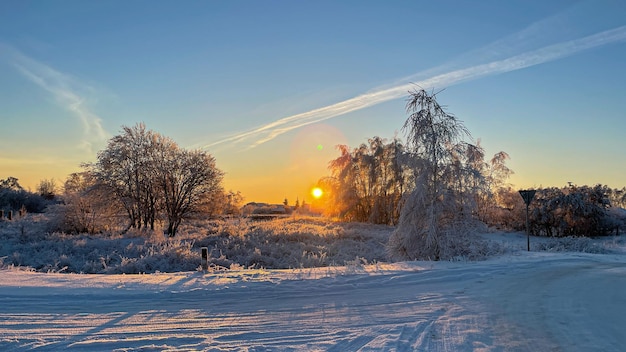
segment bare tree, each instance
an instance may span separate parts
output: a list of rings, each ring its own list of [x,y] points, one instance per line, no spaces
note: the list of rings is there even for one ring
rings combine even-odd
[[[212,195],[223,192],[221,185],[223,174],[216,166],[214,158],[203,151],[193,151],[181,150],[174,145],[160,144],[166,148],[160,156],[159,164],[157,168],[158,178],[157,184],[163,193],[163,202],[166,218],[168,222],[166,233],[170,236],[175,236],[179,226],[183,219],[200,210],[205,203],[210,201]]]
[[[107,148],[99,153],[97,163],[88,166],[99,182],[110,189],[126,211],[129,219],[129,228],[155,227],[155,222],[161,213],[168,223],[166,233],[174,237],[181,222],[195,212],[209,209],[217,193],[222,191],[221,187],[222,173],[216,166],[213,157],[203,151],[189,151],[181,148],[172,140],[153,131],[147,130],[144,124],[138,124],[133,127],[124,126],[121,134],[113,137],[109,142]]]
[[[110,189],[97,181],[94,175],[88,171],[77,173],[73,173],[69,175],[64,184],[63,201],[61,208],[61,222],[59,225],[59,229],[66,232],[79,233],[95,233],[111,229],[114,225],[119,215],[120,206],[115,197],[111,197]]]
[[[224,193],[224,201],[222,202],[221,213],[225,215],[241,215],[241,207],[243,203],[244,198],[240,191],[236,191],[230,190],[226,193]]]
[[[0,189],[4,189],[16,191],[20,191],[24,189],[23,188],[19,183],[17,178],[13,177],[8,177],[7,179],[1,180],[0,181]]]
[[[505,222],[508,224],[510,220],[503,220],[510,217],[503,211],[510,208],[510,202],[505,195],[510,187],[506,181],[513,172],[506,164],[506,160],[511,159],[506,152],[500,151],[493,156],[488,163],[484,163],[484,168],[483,172],[486,186],[477,196],[479,217],[483,221],[491,225],[499,225],[500,222]],[[519,198],[517,190],[514,195]],[[505,203],[500,203],[501,199]]]
[[[96,164],[90,166],[91,170],[99,181],[110,188],[127,212],[130,221],[129,227],[140,229],[148,226],[153,230],[156,219],[158,192],[155,188],[153,179],[154,149],[159,135],[146,129],[144,124],[138,124],[133,127],[123,126],[123,133],[110,139],[106,149],[98,153],[98,160]]]
[[[51,200],[55,198],[57,188],[54,179],[43,179],[45,180],[41,180],[37,187],[37,193],[45,199],[47,200]]]

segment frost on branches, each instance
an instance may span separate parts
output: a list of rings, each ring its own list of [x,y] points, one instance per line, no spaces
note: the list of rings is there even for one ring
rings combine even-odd
[[[482,148],[463,141],[463,137],[470,137],[469,132],[460,120],[448,113],[444,109],[436,100],[436,94],[430,94],[423,90],[411,91],[406,110],[410,115],[402,128],[407,136],[408,148],[414,162],[412,166],[415,182],[415,186],[406,199],[402,210],[397,228],[391,236],[388,246],[390,256],[400,259],[444,260],[466,255],[480,242],[471,240],[472,230],[478,223],[473,216],[477,210],[477,197],[487,186],[486,179],[478,168],[477,160],[482,160]]]

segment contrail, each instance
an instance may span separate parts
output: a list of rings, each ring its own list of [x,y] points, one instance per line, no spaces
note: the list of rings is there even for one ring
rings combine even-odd
[[[50,93],[59,104],[74,114],[81,122],[83,131],[83,135],[80,146],[82,148],[93,154],[93,143],[99,143],[107,140],[109,135],[102,126],[102,120],[99,116],[92,112],[81,95],[78,90],[90,89],[75,81],[75,80],[68,75],[54,69],[25,55],[16,49],[0,43],[0,52],[4,51],[8,53],[12,59],[12,63],[21,74],[41,88]]]
[[[499,74],[513,71],[560,59],[587,50],[612,43],[626,40],[626,25],[584,37],[547,46],[503,59],[493,61],[432,76],[413,83],[403,83],[388,88],[371,91],[343,101],[316,109],[282,118],[257,128],[225,138],[204,146],[206,148],[230,142],[239,143],[248,139],[255,138],[249,147],[253,148],[267,142],[282,134],[301,127],[326,120],[388,101],[407,96],[408,91],[416,88],[429,89],[437,87],[445,87],[491,75]]]

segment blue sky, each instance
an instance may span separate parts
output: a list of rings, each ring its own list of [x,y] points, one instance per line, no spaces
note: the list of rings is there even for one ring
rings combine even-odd
[[[358,145],[374,135],[391,138],[402,129],[406,92],[412,83],[440,91],[439,100],[464,123],[490,154],[503,150],[511,155],[509,166],[516,172],[510,181],[519,187],[604,183],[616,188],[626,185],[626,138],[621,137],[626,129],[626,4],[622,1],[182,1],[5,1],[0,4],[0,178],[14,176],[32,188],[42,179],[54,178],[60,183],[83,162],[89,162],[123,126],[140,122],[189,148],[205,148],[216,157],[218,166],[226,172],[226,187],[242,191],[247,201],[272,201],[303,199],[317,179],[327,174],[326,163],[337,155],[335,144]]]

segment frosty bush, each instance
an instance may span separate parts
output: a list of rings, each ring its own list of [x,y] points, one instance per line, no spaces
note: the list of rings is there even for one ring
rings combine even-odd
[[[9,177],[8,178],[0,181],[0,210],[17,212],[22,209],[32,213],[42,213],[51,202],[40,195],[24,190],[19,183],[17,178]]]
[[[228,267],[234,262],[248,267],[281,268],[292,268],[342,265],[358,256],[365,258],[369,261],[383,261],[385,257],[384,245],[392,228],[382,225],[371,225],[355,223],[339,223],[319,218],[303,218],[299,217],[256,222],[245,220],[235,220],[212,222],[213,227],[209,229],[209,236],[198,240],[197,245],[209,247],[211,254],[211,260],[217,265]]]
[[[579,252],[586,253],[603,254],[609,252],[591,239],[586,237],[574,237],[570,236],[568,237],[550,239],[549,241],[539,243],[534,246],[536,250],[555,252]]]
[[[538,190],[535,199],[531,204],[530,223],[533,234],[554,237],[579,236],[592,236],[605,235],[619,225],[620,221],[608,212],[610,204],[608,196],[609,190],[607,186],[597,185],[593,187],[572,185],[560,189],[555,187]]]
[[[520,231],[525,229],[525,204],[523,200],[520,196],[519,191],[509,186],[496,189],[490,199],[490,204],[486,208],[481,219],[488,225],[499,229]]]

